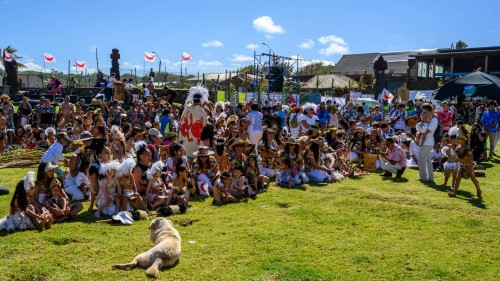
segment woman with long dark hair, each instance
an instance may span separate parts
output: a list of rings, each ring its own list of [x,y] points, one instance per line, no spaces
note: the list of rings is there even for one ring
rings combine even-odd
[[[321,150],[324,145],[324,139],[321,137],[314,139],[310,141],[309,149],[308,153],[304,156],[305,162],[305,170],[307,176],[311,182],[331,182],[331,177],[328,173],[327,169],[323,167],[322,163],[323,159],[321,155]]]
[[[258,148],[259,154],[262,159],[262,169],[261,167],[262,174],[270,178],[274,177],[277,171],[279,163],[279,146],[275,139],[276,131],[271,129],[265,129],[262,139],[259,143]]]

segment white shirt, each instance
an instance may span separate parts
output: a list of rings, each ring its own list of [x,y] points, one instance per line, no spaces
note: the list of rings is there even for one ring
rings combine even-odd
[[[432,131],[431,132],[427,134],[426,138],[424,141],[423,145],[428,146],[428,145],[433,146],[435,142],[434,137],[434,132],[436,131],[438,124],[438,119],[434,116],[429,124],[425,123],[419,122],[416,127],[417,131],[423,134],[424,133],[428,130]]]
[[[262,124],[263,116],[261,112],[257,111],[253,111],[249,113],[248,114],[246,118],[248,123],[249,123],[248,132],[255,131],[262,131]]]
[[[62,155],[63,149],[63,145],[58,141],[56,141],[53,145],[52,144],[44,154],[41,159],[42,162],[49,162],[53,164],[57,164],[57,160],[61,160],[62,162],[65,158]]]
[[[113,77],[109,77],[108,80],[107,88],[113,88],[114,84],[113,86],[113,82],[114,82],[118,81]]]
[[[290,131],[291,137],[295,138],[299,137],[298,136],[302,131],[301,132],[301,127],[302,127],[300,123],[302,113],[294,113],[290,115],[289,120],[291,121],[296,114],[297,116],[297,121],[298,125],[294,128],[290,127]]]
[[[299,122],[302,128],[302,132],[306,132],[310,129],[304,127],[301,122],[305,120],[308,125],[310,126],[315,125],[318,121],[319,123],[319,118],[315,115],[311,115],[313,116],[309,117],[305,114],[302,114],[299,119]]]
[[[149,90],[147,88],[143,88],[144,94],[144,98],[149,97]]]

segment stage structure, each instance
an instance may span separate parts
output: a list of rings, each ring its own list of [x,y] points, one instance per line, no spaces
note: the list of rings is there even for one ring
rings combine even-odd
[[[254,51],[254,63],[253,67],[255,80],[255,91],[258,95],[258,101],[260,105],[262,103],[261,92],[261,85],[264,78],[268,79],[267,90],[267,99],[270,100],[270,93],[283,93],[283,87],[294,83],[295,94],[298,96],[300,91],[298,74],[299,76],[299,61],[308,61],[300,58],[298,54],[295,58],[277,55],[274,52],[266,43],[261,43],[269,48],[268,53],[264,53],[258,54]],[[289,78],[294,77],[294,67],[295,69],[295,81]]]

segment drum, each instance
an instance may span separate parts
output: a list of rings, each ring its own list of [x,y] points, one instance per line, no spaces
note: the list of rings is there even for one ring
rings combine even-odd
[[[114,85],[114,100],[123,101],[124,101],[125,97],[125,84],[121,82],[115,82]]]
[[[363,163],[365,172],[366,171],[374,171],[377,169],[376,164],[378,156],[377,154],[365,153],[364,156],[364,163]]]

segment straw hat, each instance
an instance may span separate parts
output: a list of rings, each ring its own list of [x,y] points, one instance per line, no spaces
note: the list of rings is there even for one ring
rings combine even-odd
[[[318,144],[316,145],[321,145],[321,146],[325,145],[325,139],[322,137],[316,137],[318,138],[311,139],[310,142],[313,143]]]
[[[459,130],[458,134],[458,138],[460,138],[466,141],[468,140],[468,138],[466,134],[461,130]]]
[[[228,124],[232,122],[238,123],[238,116],[236,115],[231,115],[231,117],[230,115],[226,121],[226,124]]]
[[[240,138],[238,138],[234,139],[234,140],[229,147],[230,150],[233,149],[234,146],[239,145],[246,145],[250,144],[248,140],[244,140]]]
[[[205,146],[200,146],[198,151],[194,152],[193,155],[197,157],[205,156],[209,156],[214,154],[214,152],[212,151],[210,151],[209,147]]]
[[[9,100],[11,99],[10,96],[6,95],[8,94],[4,94],[0,96],[0,99],[8,98],[6,99]]]
[[[285,143],[289,144],[293,144],[294,145],[298,144],[298,142],[295,138],[291,137],[287,139]]]
[[[360,127],[358,127],[352,132],[356,134],[360,132],[367,133],[365,129]]]
[[[50,191],[52,188],[57,186],[57,187],[61,188],[62,186],[62,185],[58,178],[53,178],[50,183],[49,187]]]

